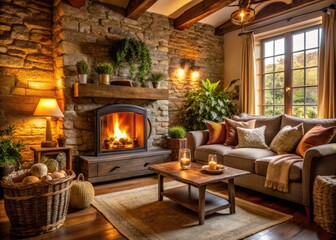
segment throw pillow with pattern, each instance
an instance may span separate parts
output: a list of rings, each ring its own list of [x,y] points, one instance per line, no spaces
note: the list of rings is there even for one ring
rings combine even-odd
[[[270,145],[270,149],[278,154],[284,154],[293,152],[296,148],[297,145],[301,139],[303,135],[303,125],[302,123],[294,127],[289,126],[289,125],[282,128],[274,138],[271,143]]]
[[[246,128],[254,128],[256,120],[251,120],[244,122],[240,121],[236,121],[226,118],[223,120],[225,121],[226,129],[226,137],[224,145],[236,145],[238,144],[237,127]]]
[[[225,141],[226,132],[225,123],[223,122],[219,123],[213,122],[206,122],[209,132],[209,139],[207,143],[208,144],[223,144]]]
[[[265,142],[265,132],[266,126],[262,126],[262,127],[251,129],[244,129],[246,128],[237,127],[238,140],[238,144],[235,148],[264,148],[262,149],[268,148],[267,144]]]

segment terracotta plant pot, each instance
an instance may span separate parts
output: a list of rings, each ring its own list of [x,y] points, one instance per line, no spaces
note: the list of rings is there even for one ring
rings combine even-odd
[[[183,139],[175,138],[168,138],[168,148],[171,149],[172,152],[171,157],[171,161],[177,161],[179,156],[179,150],[187,147],[187,138],[181,138]]]
[[[62,138],[63,139],[59,138],[58,137],[57,142],[59,147],[62,147],[66,146],[66,139]]]
[[[160,82],[152,82],[153,89],[154,88],[159,88],[160,84]]]

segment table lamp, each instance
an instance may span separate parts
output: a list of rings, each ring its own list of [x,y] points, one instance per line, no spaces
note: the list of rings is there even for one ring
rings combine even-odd
[[[63,118],[64,116],[59,107],[57,103],[56,99],[47,99],[41,98],[35,110],[33,115],[36,116],[46,117],[46,141],[41,142],[41,147],[56,147],[56,141],[52,141],[51,121],[51,117],[59,118]]]

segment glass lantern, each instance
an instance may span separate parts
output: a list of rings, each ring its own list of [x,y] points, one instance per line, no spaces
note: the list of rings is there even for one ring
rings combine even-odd
[[[180,149],[179,152],[179,162],[181,169],[189,169],[191,165],[191,158],[190,149]]]
[[[215,154],[209,154],[208,157],[208,169],[211,170],[216,170],[217,168],[217,155]]]

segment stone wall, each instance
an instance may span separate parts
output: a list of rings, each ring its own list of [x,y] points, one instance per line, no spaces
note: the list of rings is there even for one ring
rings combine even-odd
[[[51,28],[52,24],[51,17],[52,11],[51,0],[1,0],[0,15],[0,128],[4,128],[10,124],[17,126],[16,136],[26,144],[25,150],[23,152],[24,159],[32,159],[32,155],[29,146],[38,144],[45,139],[45,119],[31,117],[32,116],[40,97],[51,97],[59,99],[58,88],[54,80],[54,76],[52,52],[52,35]],[[56,135],[56,121],[52,122],[53,133]]]

